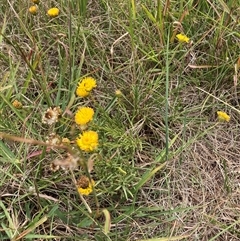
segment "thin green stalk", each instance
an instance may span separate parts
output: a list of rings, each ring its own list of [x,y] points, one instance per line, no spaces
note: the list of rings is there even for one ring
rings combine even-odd
[[[131,3],[132,15],[133,20],[136,20],[136,5],[135,0],[131,0]]]
[[[158,0],[157,5],[157,14],[156,19],[157,23],[160,33],[160,42],[163,46],[164,40],[164,22],[163,9],[162,4],[160,0]]]
[[[85,0],[80,0],[78,1],[79,5],[79,8],[80,16],[84,18],[86,16],[87,6],[87,2],[89,1]]]

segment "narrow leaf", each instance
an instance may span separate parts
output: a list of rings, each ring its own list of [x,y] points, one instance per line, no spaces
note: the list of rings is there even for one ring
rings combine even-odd
[[[19,236],[14,239],[15,241],[20,240],[35,229],[39,226],[42,225],[46,220],[47,222],[47,216],[43,216],[41,219],[27,229],[18,235]]]
[[[157,238],[150,239],[140,240],[136,240],[139,241],[175,241],[187,238],[188,236],[189,238],[189,235],[186,235],[182,236],[169,237]]]
[[[105,221],[104,228],[103,230],[104,234],[108,234],[110,231],[111,223],[111,219],[109,211],[107,209],[103,209],[102,211],[105,217]]]
[[[164,166],[165,168],[166,163],[166,162],[157,167],[145,173],[141,179],[136,186],[136,190],[138,190],[149,180],[155,175],[155,173],[162,169]]]
[[[142,4],[143,5],[141,5],[143,9],[147,15],[150,20],[154,23],[158,22],[157,21],[156,19],[148,9]]]

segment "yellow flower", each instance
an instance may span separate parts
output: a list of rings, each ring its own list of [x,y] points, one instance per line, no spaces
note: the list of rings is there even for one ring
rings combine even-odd
[[[88,93],[84,88],[81,88],[80,85],[77,89],[77,95],[83,98],[84,97],[88,96],[89,95],[89,91]]]
[[[85,125],[89,122],[92,121],[94,113],[94,110],[92,108],[88,107],[80,107],[76,113],[75,116],[75,120],[76,124],[81,125]]]
[[[28,11],[32,14],[35,15],[37,13],[38,9],[39,8],[35,5],[34,5],[30,7]]]
[[[87,78],[83,78],[79,83],[77,90],[76,89],[76,94],[81,97],[85,97],[89,95],[90,91],[97,86],[96,84],[96,80],[94,78],[90,77],[85,77]]]
[[[57,8],[52,8],[48,10],[47,14],[51,17],[55,17],[59,15],[59,9]]]
[[[37,4],[41,1],[39,0],[33,0],[31,1],[35,4]]]
[[[95,183],[93,179],[89,180],[89,178],[85,176],[81,176],[78,180],[77,183],[77,187],[78,193],[82,195],[86,195],[86,196],[90,194],[93,190],[93,188],[95,185]]]
[[[184,34],[180,33],[182,34],[177,34],[176,36],[179,42],[183,43],[184,42],[189,43],[190,39]]]
[[[98,145],[98,133],[94,131],[84,131],[83,133],[78,136],[80,137],[76,139],[77,144],[81,150],[88,152],[92,151],[96,149]]]
[[[13,106],[17,109],[21,109],[22,107],[22,103],[17,100],[14,100],[12,103]]]
[[[224,112],[222,111],[217,111],[218,119],[219,121],[224,122],[224,121],[229,122],[230,120],[230,116]]]
[[[122,95],[122,94],[121,90],[117,90],[116,89],[115,94],[117,97],[121,97]]]

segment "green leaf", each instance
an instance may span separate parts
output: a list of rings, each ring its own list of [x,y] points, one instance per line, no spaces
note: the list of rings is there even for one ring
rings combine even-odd
[[[105,221],[104,228],[103,230],[104,234],[108,234],[110,231],[111,223],[111,219],[109,211],[107,209],[103,209],[102,211],[105,217]]]
[[[138,190],[149,180],[160,170],[165,167],[166,163],[166,162],[164,163],[159,166],[155,168],[150,170],[151,171],[146,172],[136,186],[136,190]]]
[[[143,5],[141,5],[143,9],[147,15],[150,20],[154,23],[158,22],[157,21],[156,19],[148,9],[142,4]]]

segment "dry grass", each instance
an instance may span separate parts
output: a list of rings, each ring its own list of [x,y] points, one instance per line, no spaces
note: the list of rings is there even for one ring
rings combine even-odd
[[[40,145],[30,145],[24,142],[0,140],[0,161],[1,165],[0,198],[0,240],[7,240],[31,240],[157,240],[164,237],[170,241],[177,235],[179,240],[240,240],[239,225],[239,165],[238,157],[240,153],[239,118],[239,86],[233,79],[239,78],[239,36],[238,3],[233,0],[224,5],[222,1],[218,4],[207,1],[171,1],[169,9],[165,0],[158,14],[156,8],[160,1],[136,2],[136,7],[133,2],[89,1],[85,19],[80,16],[79,7],[63,1],[42,2],[38,8],[43,12],[54,4],[61,9],[60,17],[50,20],[44,13],[33,16],[26,14],[30,2],[6,1],[1,6],[2,26],[0,64],[2,75],[0,90],[0,131],[27,139],[42,141],[53,131],[74,141],[78,133],[72,117],[80,104],[95,108],[95,118],[93,126],[99,133],[101,141],[92,175],[97,184],[96,194],[84,198],[94,213],[89,213],[77,194],[73,179],[84,172],[83,168],[78,168],[72,172],[61,170],[53,172],[49,169],[52,160],[65,158],[67,151],[60,149],[51,150]],[[91,98],[84,100],[75,98],[75,90],[79,78],[89,74],[96,78],[98,86]],[[42,113],[50,106],[60,106],[66,113],[54,129],[43,125],[41,121]],[[167,45],[174,34],[182,31],[194,41],[188,44],[179,44],[176,40]],[[217,123],[217,110],[226,111],[231,117],[230,123]],[[111,216],[111,231],[106,231],[107,220],[102,211],[107,209]],[[15,109],[11,104],[14,99],[20,100],[24,107],[20,110]],[[124,94],[116,99],[115,92],[118,88]],[[160,13],[164,26],[155,21]]]

